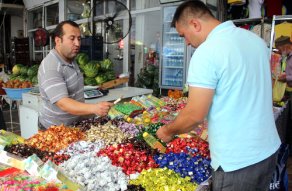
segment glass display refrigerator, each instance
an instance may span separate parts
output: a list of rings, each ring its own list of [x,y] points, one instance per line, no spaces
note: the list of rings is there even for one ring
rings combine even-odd
[[[191,57],[195,50],[195,48],[186,45],[184,39],[179,36],[175,28],[170,26],[176,9],[184,0],[160,0],[162,11],[162,39],[161,37],[162,42],[160,58],[160,68],[159,84],[161,89],[182,89],[185,83],[186,83],[188,67]],[[216,18],[222,19],[224,15],[218,13],[218,8],[222,0],[206,0],[206,4]]]
[[[162,44],[160,58],[160,74],[159,83],[161,89],[182,89],[186,81],[186,75],[190,58],[192,53],[194,49],[190,47],[187,47],[185,43],[184,38],[180,37],[175,28],[170,26],[173,18],[174,13],[179,3],[170,3],[172,4],[162,5],[162,23],[163,21],[162,30]]]

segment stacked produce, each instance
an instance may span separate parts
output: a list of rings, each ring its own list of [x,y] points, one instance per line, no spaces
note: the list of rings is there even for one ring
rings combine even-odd
[[[28,81],[32,83],[34,85],[36,85],[38,82],[37,76],[39,65],[35,65],[28,67],[30,66],[25,66],[21,64],[15,64],[12,69],[12,73],[9,77],[10,80],[18,80],[22,82],[23,81]]]
[[[26,81],[26,80],[21,81],[18,79],[11,80],[12,79],[8,80],[8,81],[4,83],[3,81],[2,83],[2,87],[5,88],[30,88],[32,87],[32,83],[30,81]]]
[[[76,57],[76,61],[84,75],[84,84],[87,85],[91,85],[95,86],[96,85],[100,85],[105,82],[116,79],[116,75],[113,69],[113,64],[110,59],[105,59],[101,61],[91,60],[89,60],[89,58],[87,54],[83,53],[79,53]]]

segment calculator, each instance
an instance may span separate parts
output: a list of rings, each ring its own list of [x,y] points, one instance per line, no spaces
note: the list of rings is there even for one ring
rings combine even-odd
[[[96,89],[91,89],[93,90],[85,90],[84,93],[84,98],[87,99],[95,98],[104,96],[104,95],[100,90]]]

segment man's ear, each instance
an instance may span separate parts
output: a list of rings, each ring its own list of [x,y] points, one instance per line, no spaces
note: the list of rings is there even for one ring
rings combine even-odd
[[[193,27],[196,32],[199,32],[201,29],[201,23],[198,19],[194,18],[193,18],[189,20],[189,24]]]
[[[60,44],[61,40],[61,38],[59,37],[55,37],[55,43],[56,45]]]

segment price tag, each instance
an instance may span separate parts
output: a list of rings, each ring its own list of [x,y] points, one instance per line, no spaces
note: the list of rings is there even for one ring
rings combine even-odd
[[[27,172],[31,175],[36,176],[40,176],[40,167],[43,163],[40,158],[36,157],[38,156],[34,154],[33,155],[27,158],[24,162],[24,167]]]
[[[57,177],[58,169],[56,165],[54,163],[49,160],[41,167],[41,168],[39,172],[40,176],[46,180],[50,182],[54,182],[61,183],[58,179]]]
[[[0,162],[9,166],[17,168],[21,170],[24,170],[24,160],[20,160],[12,157],[11,155],[10,157],[6,151],[0,151],[0,156],[1,160]]]

